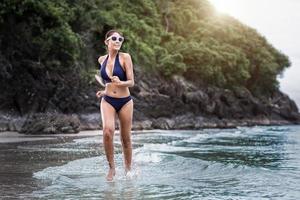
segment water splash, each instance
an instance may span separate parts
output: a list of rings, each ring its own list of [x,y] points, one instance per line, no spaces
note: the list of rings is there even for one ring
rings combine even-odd
[[[300,195],[300,178],[299,159],[296,155],[300,155],[299,140],[291,142],[295,137],[296,132],[300,133],[300,128],[296,129],[292,127],[254,127],[248,128],[240,127],[236,129],[214,129],[199,131],[173,132],[175,131],[141,134],[134,138],[132,142],[141,145],[133,150],[133,170],[125,174],[123,164],[123,157],[121,153],[115,155],[116,167],[116,177],[112,183],[104,181],[108,169],[105,155],[75,160],[61,166],[49,167],[41,171],[34,173],[34,178],[50,183],[42,190],[38,190],[32,193],[33,197],[54,199],[61,198],[82,198],[137,199],[141,198],[148,199],[193,199],[197,198],[210,199],[292,199]],[[74,142],[78,145],[92,145],[100,143],[97,136],[92,138],[79,139]],[[292,134],[288,136],[287,131]]]

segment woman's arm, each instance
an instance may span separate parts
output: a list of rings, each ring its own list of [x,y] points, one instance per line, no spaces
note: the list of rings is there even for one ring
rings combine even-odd
[[[98,98],[99,98],[105,95],[106,95],[106,91],[104,90],[100,90],[96,92],[97,99]]]
[[[101,71],[100,70],[102,69],[99,70],[99,75],[97,74],[95,74],[95,77],[97,81],[101,86],[105,87],[105,83],[104,85],[103,80],[101,76],[100,77]],[[104,56],[100,56],[98,59],[98,63],[100,64],[101,67],[101,64],[103,61]]]
[[[98,63],[101,64],[105,56],[100,56],[98,59]]]
[[[98,83],[103,87],[105,87],[105,84],[103,83],[103,79],[101,78],[102,77],[97,74],[95,74],[95,78]]]

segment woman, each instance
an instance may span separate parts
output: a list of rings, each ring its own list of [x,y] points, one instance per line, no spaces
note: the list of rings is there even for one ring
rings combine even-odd
[[[131,170],[132,154],[131,133],[133,109],[133,101],[130,94],[129,87],[134,86],[134,81],[133,66],[131,56],[127,53],[119,52],[123,42],[124,38],[121,33],[115,30],[109,30],[105,36],[105,45],[107,46],[108,54],[103,56],[99,57],[98,61],[100,65],[100,74],[105,86],[105,89],[96,93],[97,98],[103,97],[100,104],[103,130],[103,141],[107,160],[109,164],[109,170],[105,180],[112,181],[115,174],[114,151],[113,140],[115,129],[115,116],[117,113],[120,123],[120,138],[122,143],[125,169],[125,176]]]

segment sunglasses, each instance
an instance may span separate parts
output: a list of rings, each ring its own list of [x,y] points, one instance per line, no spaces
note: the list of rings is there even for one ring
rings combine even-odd
[[[110,38],[112,41],[117,41],[118,39],[119,42],[123,42],[124,41],[124,37],[111,36],[107,38],[106,40],[107,42]]]

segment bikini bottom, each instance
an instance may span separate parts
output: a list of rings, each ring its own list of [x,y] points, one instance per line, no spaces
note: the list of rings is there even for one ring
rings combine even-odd
[[[113,106],[117,113],[118,112],[119,112],[124,105],[133,98],[130,95],[126,97],[123,97],[119,98],[113,97],[106,95],[102,96],[104,97],[105,101],[109,103],[109,104]]]

